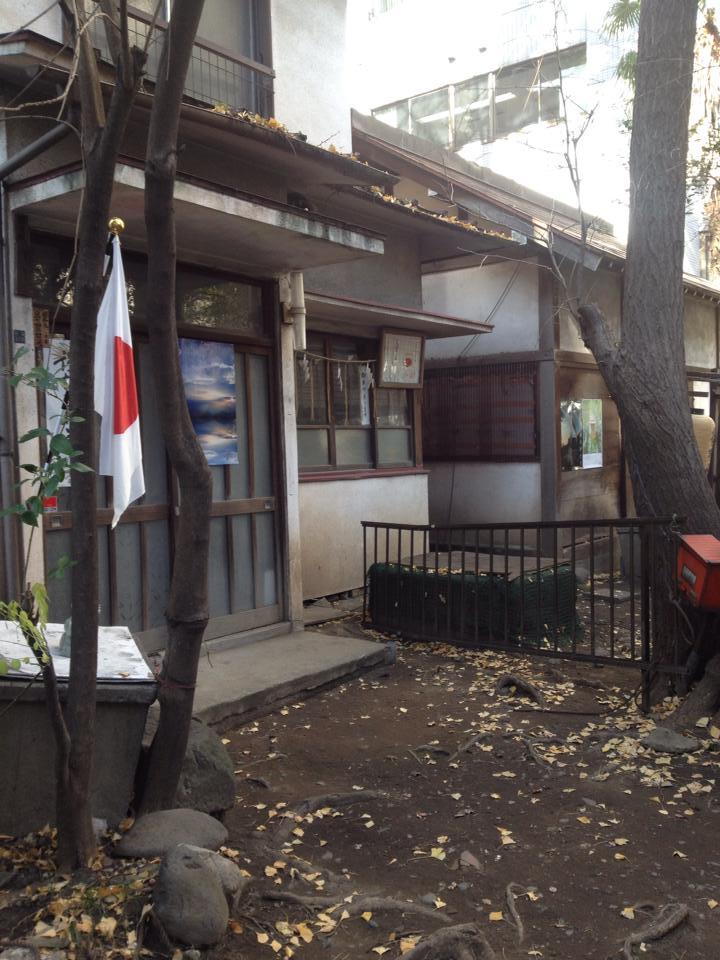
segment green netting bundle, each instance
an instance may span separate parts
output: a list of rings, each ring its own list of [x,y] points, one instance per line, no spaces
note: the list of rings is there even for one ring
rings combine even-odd
[[[502,574],[426,570],[396,563],[375,563],[368,570],[370,620],[376,628],[395,631],[408,636],[443,639],[453,643],[514,642],[545,648],[567,645],[571,640],[575,609],[574,577],[569,565],[560,565],[557,569],[527,574],[508,583]],[[554,607],[557,590],[557,613]]]

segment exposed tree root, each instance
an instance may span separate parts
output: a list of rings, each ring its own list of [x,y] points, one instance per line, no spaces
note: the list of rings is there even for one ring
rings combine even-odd
[[[543,694],[534,684],[514,674],[505,674],[498,679],[495,689],[495,693],[499,694],[509,689],[514,688],[515,692],[525,696],[536,702],[539,706],[544,708],[546,704]]]
[[[450,927],[436,932],[425,939],[404,955],[404,960],[496,960],[496,956],[481,929],[475,924],[464,924]]]
[[[451,752],[446,749],[433,744],[423,744],[414,748],[414,751],[418,753],[429,753],[448,756]]]
[[[624,940],[623,953],[625,960],[634,960],[632,947],[641,943],[658,940],[670,933],[688,918],[689,908],[684,904],[670,903],[660,908],[656,917],[648,926],[629,936]]]
[[[491,735],[487,732],[481,732],[474,735],[461,745],[456,752],[451,755],[448,760],[448,764],[454,762],[459,756],[468,751],[481,740],[486,739]]]
[[[325,807],[337,808],[369,800],[374,800],[388,797],[383,792],[377,791],[363,790],[349,793],[328,794],[308,798],[295,805],[293,809],[285,811],[284,822],[280,823],[274,835],[274,841],[280,846],[286,841],[298,823],[298,819]]]
[[[508,910],[516,926],[518,937],[518,943],[521,944],[524,938],[524,926],[519,914],[515,905],[515,901],[518,896],[527,894],[528,890],[524,887],[517,883],[511,881],[506,888],[506,899]]]
[[[452,920],[437,910],[423,905],[397,899],[374,896],[364,896],[355,898],[349,902],[341,897],[321,896],[306,896],[284,891],[271,891],[262,895],[265,901],[290,903],[305,907],[310,910],[324,910],[332,906],[340,906],[352,916],[359,916],[366,912],[378,913],[391,911],[402,913],[410,913],[428,918],[435,922],[451,924]]]
[[[545,769],[545,776],[549,775],[550,772],[557,773],[552,764],[538,751],[537,746],[544,744],[555,744],[564,745],[565,741],[556,736],[541,736],[535,737],[526,735],[516,731],[511,736],[511,738],[522,742],[531,758],[534,760],[537,765]]]
[[[692,728],[700,717],[714,715],[720,707],[720,653],[713,656],[708,662],[702,677],[682,702],[676,711],[669,719],[670,724],[677,730]]]

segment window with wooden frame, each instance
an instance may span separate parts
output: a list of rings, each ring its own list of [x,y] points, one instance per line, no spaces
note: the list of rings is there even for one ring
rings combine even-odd
[[[539,457],[537,413],[537,394],[538,366],[533,362],[515,362],[425,370],[423,396],[423,445],[425,460],[459,460],[497,462],[519,462],[536,461]]]
[[[417,465],[414,391],[394,388],[376,388],[373,383],[377,365],[366,362],[378,358],[379,341],[308,334],[307,351],[296,356],[296,404],[300,472],[407,467]]]

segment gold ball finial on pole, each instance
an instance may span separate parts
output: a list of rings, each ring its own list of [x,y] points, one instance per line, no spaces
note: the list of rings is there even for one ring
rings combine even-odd
[[[117,236],[124,231],[125,227],[125,223],[120,217],[114,217],[109,220],[108,224],[108,228],[111,233]]]

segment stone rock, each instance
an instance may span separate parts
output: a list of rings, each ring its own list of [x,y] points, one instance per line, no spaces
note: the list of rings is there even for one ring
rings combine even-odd
[[[182,844],[176,848],[176,853],[182,851],[183,855],[193,857],[199,862],[210,865],[218,879],[229,903],[233,902],[247,883],[247,878],[243,877],[237,865],[219,853],[189,844]]]
[[[115,855],[121,857],[153,858],[165,856],[179,844],[188,843],[208,849],[215,850],[226,843],[228,835],[226,828],[217,820],[205,813],[189,809],[176,808],[171,810],[159,811],[140,817],[116,845],[114,851]]]
[[[0,952],[0,960],[37,960],[38,957],[38,953],[36,949],[29,947],[21,947],[10,947],[5,949]]]
[[[193,719],[186,753],[176,796],[177,807],[186,807],[212,814],[232,808],[235,800],[235,778],[232,760],[217,734],[209,727],[200,721]]]
[[[460,854],[460,865],[461,869],[473,869],[482,873],[483,868],[477,858],[469,851],[465,850]]]
[[[700,748],[700,742],[695,738],[678,733],[666,727],[658,726],[641,740],[642,745],[661,753],[676,754],[690,753]]]
[[[200,951],[194,949],[190,949],[183,952],[182,956],[183,960],[202,960],[202,955]]]
[[[154,910],[167,935],[176,942],[194,946],[211,946],[219,942],[225,933],[229,917],[228,902],[216,866],[210,858],[202,855],[209,853],[183,844],[174,848],[166,857],[161,866],[154,892]]]

